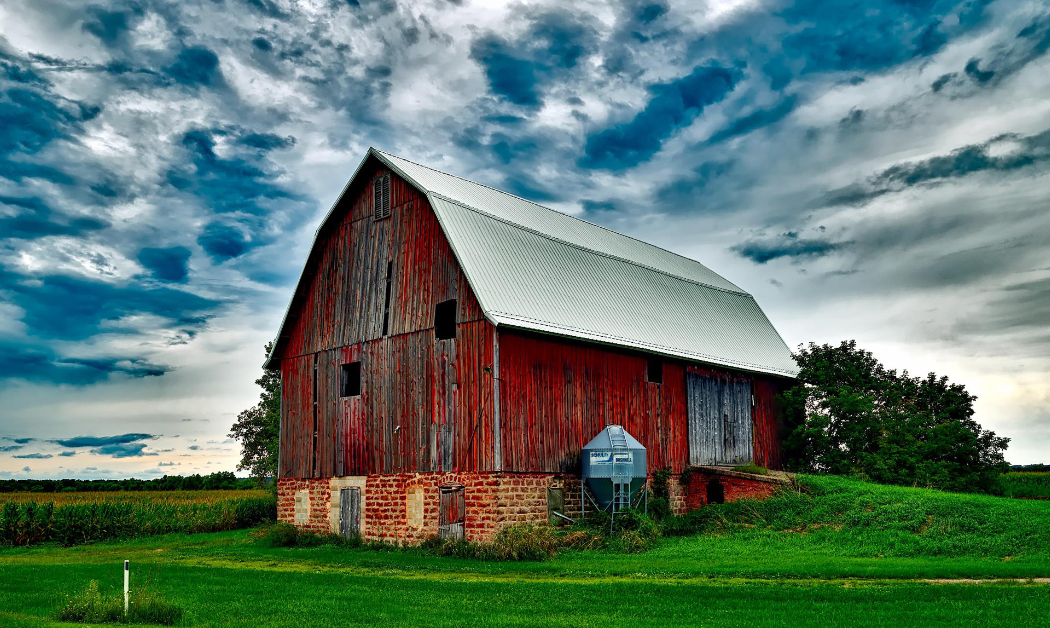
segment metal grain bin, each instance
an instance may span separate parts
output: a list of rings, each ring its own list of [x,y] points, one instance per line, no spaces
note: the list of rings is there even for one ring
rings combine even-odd
[[[606,427],[583,448],[581,476],[582,480],[590,490],[601,509],[611,509],[614,514],[629,506],[638,495],[646,483],[647,471],[646,448],[619,425],[610,425]]]

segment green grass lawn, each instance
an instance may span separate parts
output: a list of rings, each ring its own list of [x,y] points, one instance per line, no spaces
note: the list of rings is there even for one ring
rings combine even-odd
[[[95,579],[112,593],[120,589],[122,560],[132,560],[134,586],[147,580],[185,611],[184,626],[325,626],[329,625],[452,626],[774,626],[819,625],[823,626],[1040,625],[1050,613],[1050,585],[1022,581],[975,584],[937,584],[920,581],[927,578],[1050,578],[1050,542],[1047,537],[1050,503],[877,486],[831,478],[805,478],[809,493],[784,495],[762,503],[738,503],[710,509],[699,524],[703,534],[661,539],[649,553],[629,555],[601,551],[567,552],[545,562],[500,563],[436,557],[412,550],[382,551],[331,547],[269,548],[253,542],[249,531],[163,536],[66,548],[48,546],[0,549],[0,626],[50,626],[61,599]]]

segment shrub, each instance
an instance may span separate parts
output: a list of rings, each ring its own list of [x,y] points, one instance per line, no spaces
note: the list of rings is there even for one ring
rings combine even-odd
[[[183,612],[181,608],[166,600],[156,591],[147,587],[132,591],[127,613],[125,616],[123,596],[120,592],[103,596],[99,590],[99,583],[93,579],[84,591],[70,596],[58,613],[58,619],[62,621],[89,623],[148,623],[166,625],[173,625],[181,619]]]
[[[511,560],[515,561],[544,560],[554,557],[557,553],[561,544],[561,537],[550,527],[514,526],[501,529],[493,540],[486,548],[492,560]]]
[[[254,536],[257,543],[264,546],[271,547],[293,547],[297,545],[300,530],[293,525],[286,523],[278,523],[262,528],[256,532]]]

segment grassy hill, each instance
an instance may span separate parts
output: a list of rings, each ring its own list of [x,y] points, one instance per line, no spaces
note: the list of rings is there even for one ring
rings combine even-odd
[[[134,586],[145,578],[187,611],[182,625],[194,626],[407,625],[533,626],[785,626],[789,625],[878,626],[1039,624],[1050,612],[1050,586],[1023,581],[982,584],[934,584],[922,578],[1050,578],[1050,548],[1044,532],[1050,522],[1050,503],[881,486],[839,478],[802,477],[801,489],[763,502],[741,502],[710,507],[677,521],[672,531],[686,535],[661,539],[649,553],[619,554],[608,551],[568,551],[549,561],[512,563],[438,558],[413,549],[380,551],[331,547],[269,548],[254,542],[249,531],[164,536],[67,548],[48,546],[0,550],[0,626],[49,626],[62,596],[96,579],[111,592],[119,591],[122,560],[132,559]]]

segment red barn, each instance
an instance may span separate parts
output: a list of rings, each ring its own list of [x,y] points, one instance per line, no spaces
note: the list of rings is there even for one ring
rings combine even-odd
[[[578,513],[580,449],[607,424],[620,424],[647,448],[649,471],[752,462],[775,469],[780,465],[776,395],[796,373],[790,352],[751,295],[698,262],[486,186],[371,149],[320,226],[266,367],[282,370],[282,406],[278,490],[280,519],[318,531],[341,531],[394,542],[414,542],[439,532],[475,539],[488,538],[503,524],[547,522],[549,509]]]

